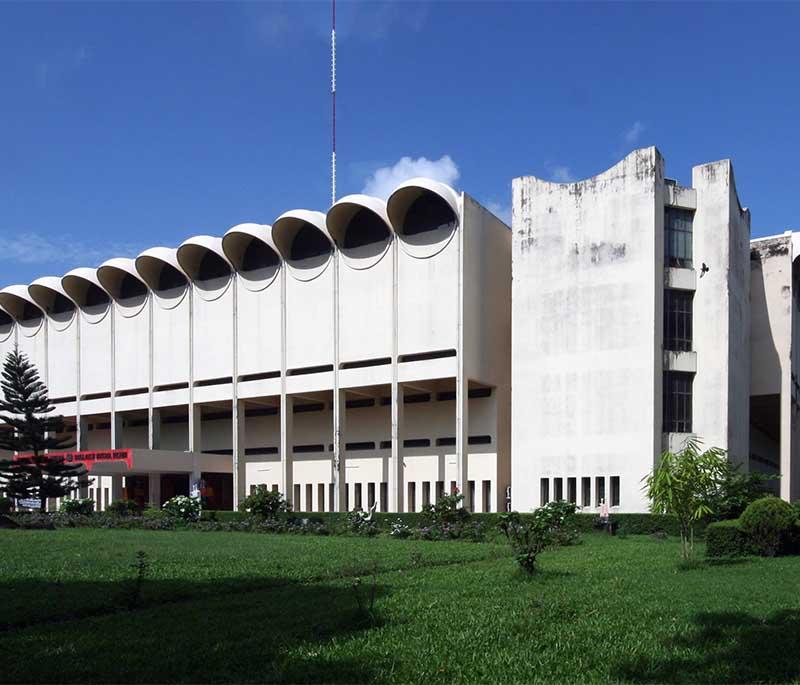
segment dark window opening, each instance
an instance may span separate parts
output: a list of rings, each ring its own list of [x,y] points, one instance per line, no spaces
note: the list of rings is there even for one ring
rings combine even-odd
[[[154,391],[158,392],[175,390],[184,389],[188,389],[188,383],[175,383],[173,384],[167,384],[154,387]]]
[[[244,382],[276,378],[280,376],[280,371],[273,371],[267,372],[241,375],[238,379],[240,382]]]
[[[612,476],[610,479],[610,506],[619,506],[620,502],[620,476]]]
[[[293,448],[293,452],[298,453],[316,453],[325,451],[324,444],[307,444],[305,445],[295,445]]]
[[[452,401],[456,399],[456,395],[455,391],[446,391],[437,393],[436,397],[437,401]]]
[[[470,445],[491,444],[492,440],[490,435],[480,435],[476,436],[469,436],[468,440],[468,444]]]
[[[430,439],[408,439],[403,441],[403,448],[409,448],[430,447]]]
[[[550,499],[549,488],[549,478],[540,478],[540,503],[542,506],[549,503]]]
[[[555,501],[563,501],[563,478],[554,478],[554,497]]]
[[[344,444],[347,451],[356,451],[375,450],[375,442],[363,441],[365,442],[352,442]]]
[[[443,438],[436,438],[436,446],[456,446],[456,437],[445,437]]]
[[[363,398],[365,399],[351,400],[346,401],[346,408],[350,409],[353,408],[364,408],[373,407],[375,404],[375,400],[371,398]]]
[[[407,404],[421,403],[430,402],[432,396],[428,393],[422,393],[424,394],[404,395],[404,403]]]
[[[572,477],[567,479],[567,501],[574,504],[577,504],[577,487],[576,478]]]
[[[379,243],[387,241],[390,235],[387,227],[383,221],[373,212],[363,207],[355,213],[349,223],[344,238],[343,249],[356,248],[375,243]]]
[[[301,260],[329,254],[331,251],[331,245],[325,236],[316,228],[309,224],[304,224],[299,230],[295,236],[291,246],[290,255],[290,260]]]
[[[384,358],[379,358],[375,359],[346,362],[340,364],[340,369],[350,369],[365,368],[390,364],[392,358],[386,357]]]
[[[291,369],[286,374],[290,376],[302,375],[326,372],[333,371],[333,364],[329,365],[324,365]]]
[[[380,442],[380,449],[391,449],[392,444],[391,440],[385,440]]]
[[[96,393],[81,395],[80,400],[86,400],[103,399],[110,398],[110,392],[102,392],[100,393]]]
[[[400,355],[399,362],[402,363],[437,359],[442,358],[452,357],[456,356],[456,349],[449,349],[447,350],[442,350],[427,352],[411,354]]]
[[[245,448],[245,455],[249,456],[264,455],[271,455],[278,454],[279,450],[278,447],[253,447],[251,448]]]
[[[131,396],[139,394],[144,394],[148,392],[148,390],[145,386],[141,388],[136,388],[121,390],[116,392],[115,395],[117,397]]]
[[[685,372],[665,371],[663,378],[663,432],[672,433],[692,433],[692,392],[693,374]]]
[[[232,382],[232,377],[224,377],[222,378],[208,379],[195,382],[193,387],[204,387],[222,385],[227,384]]]
[[[591,507],[591,481],[590,477],[581,477],[581,487],[582,491],[581,496],[581,506],[586,507]]]
[[[605,503],[605,477],[596,477],[595,482],[595,500],[596,506],[600,506],[603,503]]]
[[[295,404],[294,406],[293,413],[302,413],[322,411],[325,409],[325,403],[311,403],[307,404]]]
[[[380,482],[380,512],[388,512],[388,482]]]
[[[456,225],[456,217],[451,207],[444,199],[434,193],[426,192],[415,199],[408,208],[402,223],[402,234],[407,235],[413,235],[444,228],[453,229]]]
[[[691,268],[693,261],[692,228],[694,212],[690,210],[668,207],[665,210],[664,234],[665,238],[665,264],[672,267]]]
[[[692,343],[693,291],[666,289],[664,293],[664,349],[674,351],[692,351]]]

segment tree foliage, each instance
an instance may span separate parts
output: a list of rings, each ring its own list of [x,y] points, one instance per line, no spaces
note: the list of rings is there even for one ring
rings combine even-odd
[[[43,510],[48,498],[64,497],[79,488],[79,479],[85,479],[86,470],[84,466],[65,462],[64,458],[47,455],[45,451],[71,448],[75,444],[68,438],[61,438],[57,435],[63,432],[63,417],[51,415],[55,408],[50,402],[47,389],[41,380],[38,371],[28,358],[16,348],[7,355],[2,372],[0,410],[0,421],[5,426],[0,432],[0,449],[19,453],[15,459],[0,461],[0,486],[10,498],[37,498]]]
[[[664,452],[652,473],[644,479],[648,497],[651,503],[651,510],[655,513],[675,515],[679,522],[681,542],[681,552],[684,559],[690,559],[694,550],[694,526],[701,519],[714,513],[713,505],[717,500],[730,469],[724,449],[713,447],[701,452],[701,443],[696,440],[687,440],[683,449],[678,452]]]

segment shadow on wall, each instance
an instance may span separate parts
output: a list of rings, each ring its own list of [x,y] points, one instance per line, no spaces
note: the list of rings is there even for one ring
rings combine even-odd
[[[324,660],[315,657],[318,646],[371,628],[374,624],[359,608],[350,584],[288,584],[285,578],[254,577],[195,582],[152,579],[144,581],[141,608],[128,610],[125,603],[130,590],[130,581],[102,583],[48,583],[44,581],[24,581],[0,584],[0,598],[40,598],[22,617],[17,609],[14,624],[27,623],[29,627],[10,627],[7,618],[0,630],[4,648],[3,682],[311,682],[362,683],[374,681],[380,664],[373,658]],[[385,589],[377,587],[378,607]]]
[[[766,682],[782,683],[795,682],[800,674],[800,660],[798,656],[800,645],[800,610],[786,610],[774,613],[763,619],[739,612],[725,612],[703,613],[696,615],[694,628],[686,633],[667,642],[660,658],[641,657],[618,666],[612,673],[615,678],[627,682],[686,683],[743,683]]]

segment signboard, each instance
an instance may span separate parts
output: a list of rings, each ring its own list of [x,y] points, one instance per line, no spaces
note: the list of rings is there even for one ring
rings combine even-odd
[[[50,458],[63,458],[68,463],[83,464],[89,472],[93,466],[98,463],[103,463],[124,462],[129,470],[132,468],[132,451],[129,447],[125,449],[99,450],[83,451],[50,452],[43,456]],[[16,455],[13,460],[21,460],[31,455]]]
[[[37,498],[28,498],[26,499],[21,499],[17,500],[17,505],[22,508],[40,510],[41,506],[41,501]]]

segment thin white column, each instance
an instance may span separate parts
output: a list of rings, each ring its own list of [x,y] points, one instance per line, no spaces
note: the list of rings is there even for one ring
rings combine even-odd
[[[332,472],[334,487],[334,511],[342,512],[347,510],[346,453],[345,445],[346,435],[346,391],[338,389],[334,392],[333,413],[334,434],[333,445],[333,461]],[[352,498],[349,504],[353,505]]]
[[[388,486],[389,511],[401,513],[403,511],[404,477],[403,452],[404,418],[404,387],[394,379],[392,384],[391,393],[391,451]]]
[[[239,504],[246,496],[246,418],[245,401],[236,399],[233,404],[232,428],[233,450],[233,504],[234,510],[238,510]]]
[[[291,505],[293,497],[293,414],[294,401],[293,397],[285,394],[281,397],[280,416],[280,447],[281,469],[281,479],[284,497]]]
[[[457,359],[456,382],[456,445],[457,479],[458,488],[463,496],[463,506],[470,511],[474,508],[471,501],[468,480],[468,380],[466,372],[465,355],[464,322],[464,256],[465,252],[464,241],[464,228],[462,224],[457,231],[458,248],[457,287],[458,297],[457,320]],[[459,198],[459,208],[460,214],[463,218],[463,193]]]

